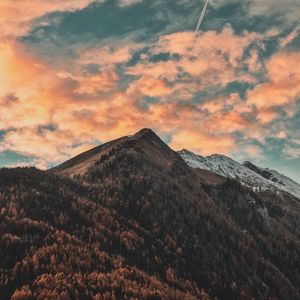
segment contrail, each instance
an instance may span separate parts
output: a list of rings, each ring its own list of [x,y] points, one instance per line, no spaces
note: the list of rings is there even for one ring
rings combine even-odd
[[[195,31],[195,35],[197,38],[199,31],[200,27],[203,21],[207,8],[209,1],[210,0],[206,0],[204,7],[199,18]]]

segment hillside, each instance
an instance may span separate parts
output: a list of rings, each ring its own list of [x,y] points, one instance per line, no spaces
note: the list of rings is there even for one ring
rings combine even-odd
[[[300,208],[298,203],[286,199],[283,206],[277,194],[271,202],[267,195],[256,193],[234,180],[222,178],[209,172],[189,167],[179,154],[170,149],[152,130],[145,129],[132,136],[122,138],[86,152],[49,171],[42,171],[32,168],[0,169],[0,295],[5,299],[45,299],[46,295],[52,299],[215,299],[299,299],[300,265]]]

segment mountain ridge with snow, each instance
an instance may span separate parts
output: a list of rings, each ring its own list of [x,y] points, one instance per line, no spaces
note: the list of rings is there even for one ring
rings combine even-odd
[[[215,154],[205,157],[196,154],[188,150],[184,149],[178,152],[179,154],[190,167],[207,170],[218,175],[239,181],[243,185],[258,191],[269,191],[277,193],[280,192],[285,192],[290,194],[300,200],[300,185],[288,177],[274,170],[266,168],[261,168],[256,166],[250,162],[245,162],[241,164],[227,156],[218,154]]]

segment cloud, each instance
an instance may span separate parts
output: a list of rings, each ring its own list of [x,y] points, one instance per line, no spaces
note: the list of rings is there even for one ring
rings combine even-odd
[[[294,41],[300,34],[300,26],[299,26],[295,28],[289,33],[289,34],[283,37],[279,40],[279,44],[282,49]]]
[[[5,113],[2,113],[0,119],[0,130],[9,128],[20,127],[33,126],[50,122],[50,113],[51,109],[60,107],[58,101],[53,95],[57,93],[56,89],[62,89],[59,80],[51,73],[51,69],[29,55],[16,43],[6,43],[0,44],[0,79],[1,83],[0,90],[0,103],[3,108],[5,104]]]
[[[119,0],[119,5],[122,6],[129,6],[137,4],[142,2],[144,0]]]
[[[284,0],[286,1],[278,0],[249,0],[245,1],[233,0],[211,0],[211,5],[218,9],[228,5],[234,5],[235,7],[239,7],[239,11],[243,12],[245,18],[249,19],[253,17],[263,17],[266,21],[270,21],[275,18],[277,22],[280,21],[285,23],[284,26],[289,26],[298,21],[299,17],[298,12],[300,8],[300,4],[298,0]]]
[[[72,141],[69,136],[65,135],[60,132],[56,132],[48,130],[40,130],[36,128],[25,128],[23,129],[18,129],[10,131],[6,134],[3,140],[0,145],[0,150],[3,151],[8,150],[17,152],[23,155],[29,156],[33,156],[39,158],[43,158],[48,157],[47,159],[50,161],[55,161],[59,160],[63,157],[67,158],[65,148],[67,144],[69,148],[72,144]],[[66,143],[67,139],[70,143]]]
[[[77,49],[78,61],[76,62],[80,65],[97,64],[100,66],[107,66],[111,67],[113,65],[118,64],[122,64],[127,63],[135,52],[143,48],[144,45],[141,43],[135,43],[127,39],[121,41],[109,40],[102,42],[90,49],[83,48]]]
[[[289,158],[292,159],[296,159],[300,157],[300,146],[295,147],[291,145],[285,145],[283,149],[283,153]]]
[[[150,53],[136,65],[127,69],[127,74],[138,76],[146,76],[155,80],[163,80],[169,82],[176,94],[178,90],[177,85],[183,82],[192,89],[196,83],[198,90],[215,87],[221,88],[225,88],[227,84],[234,81],[247,82],[252,83],[255,79],[246,69],[258,71],[261,67],[255,56],[250,62],[244,60],[245,50],[255,42],[259,41],[262,37],[254,33],[250,33],[246,32],[241,35],[236,35],[231,27],[225,27],[221,32],[209,31],[204,33],[195,40],[193,32],[180,32],[168,35],[162,36],[156,44],[151,48]],[[169,54],[169,59],[152,62],[151,57],[165,54]],[[170,93],[170,89],[165,89],[166,95],[174,96],[175,93]]]
[[[38,18],[42,16],[53,12],[70,11],[78,10],[82,9],[95,1],[96,0],[63,0],[65,1],[57,0],[17,0],[13,1],[9,0],[1,0],[0,5],[0,37],[7,37],[25,35],[23,34],[27,33],[31,26],[31,22]]]
[[[257,115],[257,119],[263,124],[267,124],[279,118],[280,118],[280,116],[279,112],[272,109],[262,109],[258,111]]]
[[[138,94],[141,98],[146,96],[151,97],[163,97],[172,94],[172,91],[163,80],[157,79],[150,76],[143,76],[137,80],[134,81],[130,86],[130,87],[127,92],[130,94],[135,94],[135,98]]]
[[[190,150],[203,155],[208,155],[214,153],[229,153],[236,147],[235,140],[229,135],[214,135],[207,133],[202,132],[194,129],[184,129],[177,132],[172,136],[171,147],[176,150],[180,150],[188,147]]]
[[[88,143],[75,145],[74,135],[70,132],[54,131],[48,129],[32,128],[25,128],[23,129],[18,129],[9,131],[0,143],[0,152],[7,151],[11,151],[18,153],[27,157],[26,162],[19,162],[8,166],[10,167],[34,165],[42,169],[47,168],[50,163],[58,162],[64,160],[88,150],[95,145],[92,143]]]
[[[252,0],[248,2],[248,7],[250,15],[254,16],[275,17],[281,20],[291,23],[298,21],[299,17],[298,13],[300,8],[300,4],[298,0],[284,0],[286,1],[278,0]]]
[[[266,64],[268,81],[258,85],[252,90],[248,92],[248,104],[254,104],[259,109],[267,109],[273,107],[281,107],[296,103],[299,99],[300,93],[300,52],[294,51],[296,52],[279,52],[273,55]]]
[[[95,95],[99,93],[103,94],[104,93],[109,93],[113,91],[116,87],[117,81],[118,83],[119,78],[115,71],[112,69],[107,69],[105,70],[100,72],[96,74],[82,75],[83,76],[73,77],[72,79],[77,81],[79,85],[77,89],[74,92],[78,94],[84,94]]]

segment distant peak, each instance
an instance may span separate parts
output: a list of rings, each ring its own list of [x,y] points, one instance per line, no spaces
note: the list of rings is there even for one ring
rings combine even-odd
[[[232,158],[223,154],[219,154],[215,153],[214,154],[207,156],[210,157],[215,158],[223,160],[227,160],[234,161]]]
[[[203,158],[204,157],[191,151],[185,148],[183,149],[179,151],[178,150],[178,154],[182,155],[180,154],[185,154],[193,156],[195,156]]]
[[[249,161],[245,161],[243,164],[243,166],[244,166],[253,171],[263,176],[264,177],[266,177],[266,174],[265,176],[261,173],[264,171],[260,169],[262,168],[257,167],[256,165]]]
[[[184,148],[184,149],[178,151],[178,153],[184,153],[195,154],[193,152],[189,151],[189,150]]]
[[[248,167],[249,166],[255,166],[256,167],[253,163],[249,161],[245,161],[243,164],[243,165]]]

